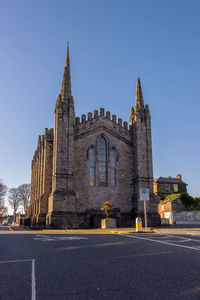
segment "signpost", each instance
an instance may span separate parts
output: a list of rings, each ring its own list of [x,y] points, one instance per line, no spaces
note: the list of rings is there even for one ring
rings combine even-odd
[[[146,205],[146,201],[149,201],[149,189],[143,188],[144,189],[140,189],[140,201],[144,201],[144,209],[145,225],[145,231],[147,228],[147,220]]]

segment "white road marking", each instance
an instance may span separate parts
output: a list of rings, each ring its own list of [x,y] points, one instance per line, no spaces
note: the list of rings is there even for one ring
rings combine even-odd
[[[30,262],[34,260],[32,259],[22,259],[24,260],[19,260],[5,261],[0,261],[0,263],[12,263],[25,262]]]
[[[54,239],[50,238],[33,238],[34,240],[45,241],[56,241]]]
[[[191,239],[183,237],[172,235],[167,235],[165,236],[153,236],[157,239],[164,239],[168,240],[165,242],[174,242],[178,243],[192,241],[195,239]],[[180,239],[179,241],[175,240],[171,239],[173,240],[169,240],[169,238]]]
[[[189,239],[187,238],[174,235],[167,235],[167,237],[178,238],[176,239],[180,239],[183,241],[173,241],[176,242],[186,242],[191,241],[200,243],[200,239],[195,239],[191,238]]]
[[[35,272],[35,259],[33,259],[32,262],[32,293],[31,300],[36,300],[36,287]]]
[[[171,245],[172,246],[184,248],[200,251],[200,247],[198,246],[193,246],[195,247],[190,246],[182,245],[169,242],[162,241],[157,239],[157,240],[150,238],[141,237],[137,236],[125,235],[126,234],[121,234],[119,235],[135,239],[139,239],[149,241],[155,242],[167,245]]]
[[[194,241],[199,243],[200,241],[199,239],[194,239],[192,238],[189,240]],[[175,237],[182,239],[185,239],[182,237],[174,236]],[[184,238],[186,239],[188,238]],[[173,236],[172,236],[172,237],[173,237]]]
[[[9,263],[15,263],[26,262],[30,262],[32,263],[31,278],[31,289],[32,287],[31,296],[31,300],[36,300],[36,288],[35,271],[35,259],[25,259],[21,260],[14,260],[0,261],[0,264]]]
[[[66,241],[74,240],[78,240],[89,239],[85,237],[75,236],[70,236],[72,237],[66,236],[60,236],[62,237],[58,236],[60,237],[56,236],[57,237],[53,236],[39,235],[34,235],[37,236],[32,239],[42,241],[46,242],[49,241],[63,241],[68,240]]]
[[[182,243],[187,242],[192,240],[190,239],[186,239],[182,240],[169,240],[165,241],[168,243],[171,242],[174,243],[172,242],[178,243]]]
[[[174,238],[172,237],[176,238],[184,240],[185,240],[189,239],[184,237],[173,235],[168,235],[166,236],[170,237]],[[197,239],[196,241],[198,241]]]
[[[170,237],[168,236],[159,236],[155,235],[157,236],[153,235],[155,236],[151,236],[157,239],[168,239]],[[149,236],[148,235],[148,237],[149,237]]]
[[[155,240],[164,239],[168,241],[166,242],[174,242],[178,243],[185,242],[192,242],[190,241],[198,242],[199,244],[200,240],[200,239],[197,239],[182,237],[174,235],[164,235],[166,236],[160,235],[148,235],[148,237],[151,236],[151,237],[153,236]],[[173,238],[175,239],[173,240],[169,240],[169,238]],[[176,239],[180,239],[181,241],[174,240]],[[146,234],[145,237],[147,237]],[[142,236],[144,236],[143,234]]]

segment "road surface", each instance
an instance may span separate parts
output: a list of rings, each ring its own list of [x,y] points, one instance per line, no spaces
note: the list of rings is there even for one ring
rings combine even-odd
[[[4,232],[0,237],[0,300],[26,299],[41,300],[71,299],[80,300],[112,299],[116,300],[120,299],[200,299],[200,236],[147,235],[105,234],[47,234],[43,233],[8,234]]]

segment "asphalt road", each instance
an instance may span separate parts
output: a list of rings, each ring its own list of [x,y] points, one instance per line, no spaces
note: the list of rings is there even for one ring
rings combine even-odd
[[[90,300],[95,299],[178,299],[200,299],[200,236],[143,235],[87,234],[51,234],[8,234],[4,232],[0,237],[0,300],[16,299],[25,300],[47,299],[51,300],[64,299]]]

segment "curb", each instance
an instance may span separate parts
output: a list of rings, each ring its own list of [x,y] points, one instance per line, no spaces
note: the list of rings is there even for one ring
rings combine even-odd
[[[133,231],[110,231],[110,233],[121,234],[156,234],[156,232],[154,231],[143,231],[139,232]]]
[[[156,234],[155,230],[148,231],[136,232],[135,229],[131,230],[119,230],[109,229],[105,230],[103,229],[89,230],[83,229],[85,230],[75,229],[68,229],[70,230],[64,229],[43,229],[42,232],[48,233],[66,233],[89,234]]]

